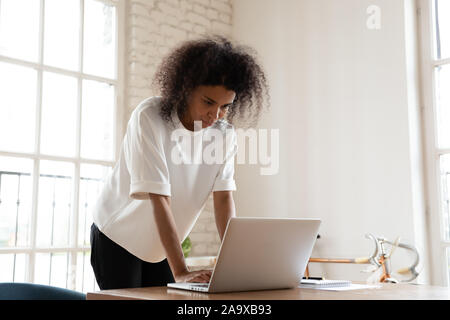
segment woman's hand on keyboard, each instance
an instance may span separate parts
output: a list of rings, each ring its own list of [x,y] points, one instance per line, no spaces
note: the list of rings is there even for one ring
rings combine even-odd
[[[199,270],[197,271],[189,271],[182,273],[179,275],[175,277],[175,281],[178,282],[189,282],[204,283],[208,283],[210,280],[212,274],[212,270]]]

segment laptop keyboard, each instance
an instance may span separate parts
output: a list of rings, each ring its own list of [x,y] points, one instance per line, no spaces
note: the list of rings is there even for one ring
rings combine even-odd
[[[210,285],[207,283],[201,283],[199,284],[191,284],[191,286],[198,287],[207,287]]]

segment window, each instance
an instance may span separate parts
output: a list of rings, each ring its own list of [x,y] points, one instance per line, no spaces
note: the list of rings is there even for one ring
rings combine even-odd
[[[449,285],[450,261],[450,213],[449,209],[450,189],[450,61],[450,1],[446,0],[419,0],[421,43],[422,81],[425,127],[426,157],[428,177],[427,181],[428,193],[428,210],[429,214],[431,250],[433,266],[432,275],[432,282],[441,285]]]
[[[51,285],[86,292],[98,289],[90,264],[90,244],[89,235],[92,218],[89,212],[101,188],[103,179],[114,165],[122,132],[120,106],[123,87],[121,65],[123,50],[119,45],[123,39],[118,27],[123,21],[123,1],[84,0],[0,0],[0,282],[30,282]]]

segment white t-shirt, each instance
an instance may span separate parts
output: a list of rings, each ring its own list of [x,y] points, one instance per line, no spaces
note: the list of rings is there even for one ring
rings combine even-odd
[[[175,112],[173,116],[175,127],[159,115],[161,97],[150,97],[141,102],[133,112],[128,123],[126,133],[121,146],[120,156],[114,168],[106,178],[104,186],[92,211],[93,220],[99,229],[109,238],[142,260],[149,262],[160,262],[166,257],[164,248],[161,242],[153,215],[154,209],[148,193],[171,196],[171,208],[180,240],[182,241],[188,236],[212,191],[236,190],[234,178],[234,159],[237,152],[237,141],[234,126],[225,121],[219,121],[212,126],[196,131],[190,131],[183,126]],[[213,162],[204,161],[200,155],[211,148],[217,139],[217,132],[222,134],[224,145],[221,152],[211,152],[214,156],[222,154],[222,160]]]

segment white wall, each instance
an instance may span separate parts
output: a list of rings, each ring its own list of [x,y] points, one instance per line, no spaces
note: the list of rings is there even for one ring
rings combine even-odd
[[[272,100],[271,113],[263,118],[260,128],[280,128],[280,169],[277,176],[259,176],[259,167],[252,165],[236,165],[237,190],[235,197],[238,216],[318,217],[324,219],[320,232],[322,238],[316,242],[313,257],[356,257],[370,255],[374,245],[363,236],[368,232],[394,240],[399,235],[403,241],[416,245],[421,252],[423,271],[419,282],[428,282],[429,269],[425,235],[424,202],[421,190],[422,182],[422,169],[418,99],[416,94],[417,68],[414,51],[416,38],[410,35],[414,28],[414,0],[239,0],[233,2],[233,38],[257,49],[269,76]],[[311,264],[312,274],[322,274],[330,278],[349,278],[355,280],[364,280],[369,276],[360,272],[366,266],[327,264]],[[381,10],[381,30],[370,30],[366,27],[367,9],[371,5],[377,5]],[[411,261],[410,256],[397,250],[392,268],[404,267]]]

